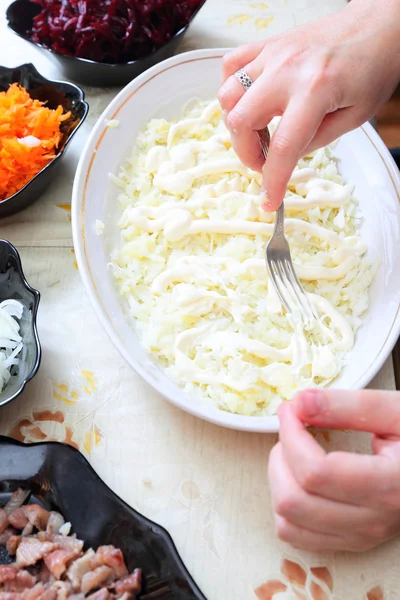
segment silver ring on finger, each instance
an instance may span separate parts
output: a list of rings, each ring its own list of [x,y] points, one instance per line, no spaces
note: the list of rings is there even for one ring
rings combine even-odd
[[[253,85],[253,81],[251,77],[249,76],[244,68],[242,68],[235,72],[235,76],[241,84],[246,91]]]

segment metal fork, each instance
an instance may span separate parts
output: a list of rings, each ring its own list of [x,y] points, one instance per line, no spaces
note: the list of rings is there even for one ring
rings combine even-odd
[[[283,201],[276,214],[276,219],[274,232],[272,237],[266,247],[266,263],[272,281],[279,297],[286,310],[296,316],[300,316],[302,320],[306,323],[315,318],[315,314],[307,296],[304,291],[295,273],[290,253],[290,248],[284,233],[284,204]],[[246,92],[248,91],[253,84],[253,80],[248,74],[246,70],[242,68],[234,74]],[[258,132],[263,155],[267,158],[270,142],[270,136],[268,127]]]
[[[274,231],[272,236],[266,247],[266,264],[272,281],[279,297],[286,310],[295,316],[299,315],[305,324],[315,318],[313,309],[307,296],[303,289],[294,269],[291,257],[289,244],[284,234],[284,203],[283,201],[276,213],[276,218]],[[266,159],[267,157],[270,143],[270,135],[267,128],[258,133],[263,154]]]

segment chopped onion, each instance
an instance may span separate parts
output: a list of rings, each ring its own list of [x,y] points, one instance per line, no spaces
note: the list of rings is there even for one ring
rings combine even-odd
[[[105,227],[105,225],[102,221],[97,219],[95,222],[95,231],[98,236],[99,236],[103,235]]]
[[[66,522],[60,527],[59,532],[60,534],[64,536],[68,536],[70,534],[71,530],[72,527],[70,522]]]
[[[41,141],[37,138],[35,136],[29,135],[22,138],[18,138],[18,142],[21,144],[26,146],[30,148],[34,148],[39,146],[41,145]]]
[[[112,119],[108,121],[107,120],[106,126],[109,128],[118,128],[120,124],[120,121],[116,119]]]
[[[19,332],[20,328],[19,321],[22,317],[24,308],[21,303],[13,299],[9,299],[0,303],[0,391],[2,391],[12,377],[11,371],[12,367],[20,367],[20,358],[18,358],[23,348],[23,343],[22,338]]]

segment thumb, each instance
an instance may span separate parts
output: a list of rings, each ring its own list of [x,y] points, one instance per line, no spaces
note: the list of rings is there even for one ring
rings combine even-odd
[[[375,433],[381,436],[400,436],[400,400],[398,392],[392,392],[371,390],[353,391],[312,389],[297,393],[293,402],[293,409],[300,420],[312,426],[336,429],[349,429]]]

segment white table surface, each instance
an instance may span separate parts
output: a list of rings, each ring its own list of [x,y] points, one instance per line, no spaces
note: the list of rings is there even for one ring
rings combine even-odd
[[[257,585],[280,578],[286,588],[286,596],[275,595],[276,600],[303,598],[307,600],[365,600],[370,589],[380,586],[383,592],[368,596],[368,600],[400,598],[399,540],[366,554],[354,555],[344,553],[316,555],[293,550],[275,538],[266,473],[268,454],[277,436],[240,433],[222,429],[199,420],[172,407],[137,376],[120,357],[102,330],[89,304],[74,259],[70,220],[71,187],[78,159],[86,138],[101,112],[118,90],[85,88],[91,113],[71,145],[60,175],[38,202],[24,212],[0,222],[0,237],[10,240],[19,249],[27,280],[42,293],[38,324],[43,353],[43,358],[39,373],[18,399],[0,410],[0,433],[14,436],[27,442],[52,439],[72,442],[83,452],[106,483],[135,509],[166,527],[171,534],[186,565],[209,600],[253,600]],[[205,47],[227,47],[273,34],[344,6],[346,0],[270,0],[263,2],[244,0],[208,0],[189,30],[181,50]],[[4,15],[8,1],[0,0],[0,63],[9,67],[32,61],[44,76],[61,78],[57,68],[40,53],[7,30]],[[369,438],[361,434],[317,432],[317,437],[325,447],[369,451]],[[390,359],[373,383],[373,387],[395,389],[392,363]],[[280,571],[286,567],[290,578],[302,581],[297,596],[290,592],[290,584]],[[326,586],[332,576],[333,592]]]

